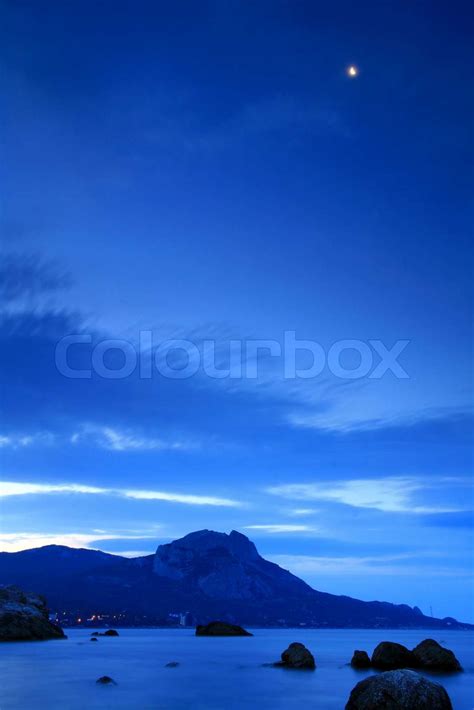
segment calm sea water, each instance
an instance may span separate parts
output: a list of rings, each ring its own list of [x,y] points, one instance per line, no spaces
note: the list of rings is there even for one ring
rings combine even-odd
[[[67,641],[0,644],[0,705],[1,709],[42,710],[79,710],[98,708],[137,710],[181,709],[226,710],[236,708],[283,709],[307,707],[323,710],[342,710],[352,687],[371,672],[356,672],[347,665],[355,648],[365,649],[370,653],[380,640],[393,640],[412,647],[427,636],[426,632],[393,630],[255,630],[253,638],[196,638],[191,630],[123,629],[119,638],[102,638],[96,643],[90,643],[90,630],[69,630]],[[465,670],[463,674],[430,676],[445,686],[456,710],[472,710],[474,706],[474,632],[441,632],[432,636],[456,653]],[[301,641],[314,653],[317,665],[316,672],[293,672],[261,665],[279,659],[280,654],[291,641]],[[109,675],[117,681],[117,686],[99,686],[94,682],[101,675]],[[166,668],[165,663],[178,660],[180,667]]]

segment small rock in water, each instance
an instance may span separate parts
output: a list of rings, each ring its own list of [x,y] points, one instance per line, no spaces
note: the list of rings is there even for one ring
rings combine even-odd
[[[198,625],[196,628],[196,636],[254,636],[252,634],[240,626],[221,621],[215,621],[205,625]]]
[[[108,629],[101,635],[110,637],[112,636],[114,637],[119,636],[119,633],[114,629]]]
[[[179,662],[174,661],[166,664],[165,667],[170,668],[174,668],[179,666],[180,665]]]
[[[397,670],[382,673],[365,679],[357,684],[353,689],[344,710],[452,710],[452,705],[446,690],[440,685],[424,678],[412,670]]]
[[[370,667],[371,663],[370,659],[366,651],[362,650],[355,650],[352,657],[351,662],[352,667],[361,669],[365,669]]]
[[[385,641],[378,644],[372,655],[371,661],[372,667],[382,670],[394,670],[399,669],[412,668],[416,666],[416,662],[412,652],[402,645],[397,643]]]
[[[99,678],[98,678],[96,682],[96,683],[104,685],[115,684],[116,686],[116,683],[111,677],[107,676],[103,676]]]
[[[281,654],[281,661],[274,664],[276,666],[295,669],[303,669],[314,670],[316,666],[315,660],[312,654],[302,643],[294,642]]]
[[[451,650],[442,647],[439,643],[432,639],[426,639],[414,648],[412,652],[416,662],[416,666],[421,669],[429,671],[431,670],[435,671],[456,672],[462,671],[462,667],[454,654]]]
[[[92,642],[96,642],[99,640],[95,637],[93,637],[89,640]]]

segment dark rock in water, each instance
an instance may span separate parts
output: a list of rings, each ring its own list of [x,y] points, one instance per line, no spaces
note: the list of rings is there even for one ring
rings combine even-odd
[[[59,626],[49,621],[48,612],[46,602],[41,596],[30,593],[25,593],[16,586],[0,587],[0,641],[15,641],[61,639],[66,638],[65,634]]]
[[[311,653],[302,643],[294,642],[281,654],[281,662],[276,663],[275,665],[287,668],[298,669],[303,669],[314,670],[316,667],[315,659]]]
[[[215,621],[205,625],[198,625],[196,628],[196,636],[252,636],[254,635],[239,626],[220,621]]]
[[[440,685],[424,678],[412,670],[396,670],[372,676],[358,683],[353,689],[344,710],[452,710],[452,705],[446,690]]]
[[[355,668],[365,669],[371,667],[371,662],[369,657],[366,651],[362,650],[355,650],[352,657],[351,662],[351,666]]]
[[[114,629],[108,629],[101,635],[111,637],[115,637],[119,636],[119,633]]]
[[[439,643],[432,639],[426,639],[414,648],[412,652],[416,662],[416,666],[424,670],[442,671],[449,672],[457,672],[462,671],[462,667],[454,654],[451,650],[442,647]]]
[[[107,676],[102,676],[96,680],[96,683],[103,685],[108,685],[112,684],[116,685],[116,681],[114,681],[111,677]]]
[[[397,643],[385,641],[378,644],[372,655],[371,661],[372,667],[382,670],[393,670],[407,668],[412,668],[416,666],[416,662],[412,652],[402,645]]]
[[[91,640],[89,641],[93,642],[97,642],[99,640],[95,637],[93,637],[89,639]]]
[[[179,666],[180,665],[179,662],[174,661],[166,664],[165,667],[170,668],[174,668]]]

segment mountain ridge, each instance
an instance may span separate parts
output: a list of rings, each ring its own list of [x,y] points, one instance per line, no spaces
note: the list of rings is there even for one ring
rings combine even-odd
[[[394,627],[427,628],[474,628],[450,617],[441,620],[425,616],[417,607],[380,601],[363,601],[344,595],[334,595],[316,590],[290,572],[263,558],[252,541],[236,530],[229,534],[206,530],[200,530],[159,546],[154,554],[136,558],[127,558],[98,550],[51,545],[13,553],[0,552],[0,585],[15,584],[46,596],[51,608],[70,621],[103,614],[118,616],[124,624],[135,625],[169,624],[177,613],[187,612],[193,621],[201,623],[217,618],[254,626],[290,626],[384,628]]]

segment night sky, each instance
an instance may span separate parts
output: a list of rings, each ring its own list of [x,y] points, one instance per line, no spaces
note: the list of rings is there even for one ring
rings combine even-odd
[[[1,550],[14,551],[56,542],[134,556],[154,551],[157,544],[201,528],[242,531],[255,541],[260,552],[323,591],[418,605],[425,612],[472,621],[472,309],[472,6],[461,2],[109,2],[20,2],[0,2],[2,117],[1,306]],[[362,376],[339,377],[328,364],[312,377],[286,378],[284,358],[262,352],[256,377],[211,377],[205,370],[205,341],[213,341],[218,368],[225,368],[231,341],[271,340],[281,345],[287,332],[318,343],[326,355],[339,340],[364,342],[374,365]],[[201,354],[199,370],[191,377],[165,377],[150,359],[158,345],[170,339],[186,340]],[[141,363],[126,377],[103,377],[92,364],[92,350],[105,339],[119,340],[136,353],[141,336]],[[405,375],[370,376],[382,358],[368,341],[380,341],[388,351],[404,340],[397,362]],[[64,377],[56,364],[57,343],[70,334],[85,336],[69,349],[69,367],[90,370],[90,378]],[[105,353],[104,367],[120,371],[125,355],[119,348]],[[346,372],[358,368],[357,352],[346,350],[340,361]],[[174,350],[168,363],[179,371],[183,355]],[[300,351],[297,366],[309,369],[312,357]]]

